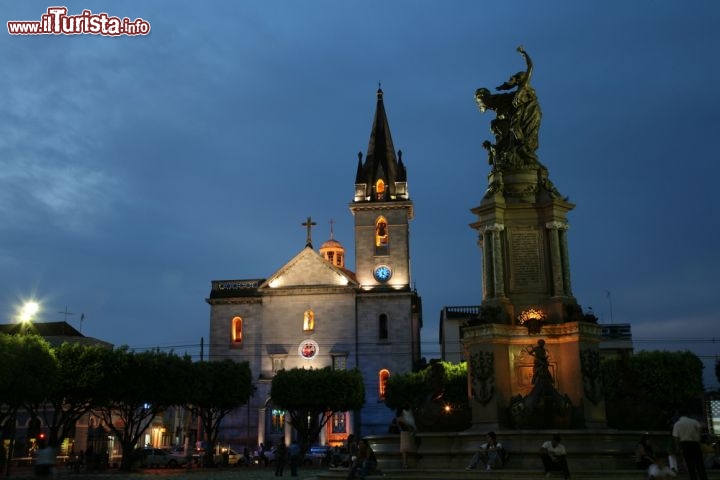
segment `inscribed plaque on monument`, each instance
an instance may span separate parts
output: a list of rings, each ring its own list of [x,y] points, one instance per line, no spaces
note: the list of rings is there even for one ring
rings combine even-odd
[[[542,252],[541,235],[539,231],[534,229],[514,229],[509,232],[510,242],[510,265],[512,290],[516,292],[540,292],[544,291],[545,284],[542,266]]]

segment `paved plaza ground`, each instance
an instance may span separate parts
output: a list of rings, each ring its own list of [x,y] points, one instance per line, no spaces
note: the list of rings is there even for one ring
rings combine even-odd
[[[152,480],[164,478],[171,480],[254,480],[277,479],[272,467],[266,468],[231,468],[186,470],[182,469],[150,469],[139,472],[125,473],[115,470],[87,473],[73,473],[60,469],[56,479],[69,480],[118,480],[122,479],[141,480]],[[446,480],[460,479],[465,480],[483,479],[492,480],[544,480],[544,476],[541,472],[500,470],[492,472],[478,471],[467,472],[450,470],[443,473],[437,470],[427,473],[419,470],[388,471],[385,478],[394,479],[433,479],[442,478]],[[609,479],[616,480],[646,480],[642,471],[604,472],[585,472],[573,474],[573,480]],[[283,476],[301,480],[318,480],[318,474],[327,476],[329,469],[311,468],[300,468],[298,477],[290,477],[289,469]],[[20,480],[27,480],[35,478],[31,469],[27,467],[13,469],[9,478]],[[720,470],[711,470],[708,472],[710,480],[720,480]],[[346,472],[334,471],[331,478],[340,480],[346,478]],[[678,475],[678,480],[684,480],[690,478],[683,472]],[[375,475],[368,478],[382,479],[384,477]],[[562,477],[556,474],[552,479],[557,480]],[[0,477],[5,477],[4,472]]]
[[[274,468],[228,468],[206,469],[151,469],[130,473],[121,472],[117,470],[108,470],[103,472],[73,473],[59,468],[56,478],[66,480],[119,480],[123,479],[142,480],[151,480],[165,478],[172,480],[202,480],[206,479],[219,480],[252,480],[275,479],[279,478],[274,475]],[[291,477],[289,467],[284,473],[284,477],[302,480],[316,480],[318,473],[327,472],[327,468],[322,469],[314,468],[300,468],[298,477]],[[10,478],[18,480],[32,479],[37,478],[30,467],[20,467],[11,470]],[[6,478],[3,472],[0,476]]]

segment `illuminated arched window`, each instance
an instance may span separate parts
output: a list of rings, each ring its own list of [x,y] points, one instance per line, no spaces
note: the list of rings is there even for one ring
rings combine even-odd
[[[232,342],[238,344],[242,343],[243,337],[243,321],[241,317],[234,317],[232,320],[232,329],[231,334],[232,338]]]
[[[304,312],[303,321],[303,331],[306,332],[310,332],[314,331],[314,313],[312,310],[308,310]]]
[[[280,434],[284,433],[285,427],[285,411],[283,410],[273,408],[271,412],[271,434]]]
[[[375,243],[376,247],[387,247],[389,239],[387,219],[383,216],[381,216],[376,219],[375,226]]]
[[[381,400],[385,399],[386,390],[388,378],[390,377],[390,372],[386,369],[379,370],[378,379],[379,396]]]
[[[384,313],[379,315],[378,320],[378,340],[388,340],[389,335],[388,320],[388,316]]]
[[[333,414],[331,425],[331,434],[342,434],[347,433],[347,421],[346,412],[337,412]]]
[[[386,190],[384,181],[382,179],[378,179],[376,183],[376,199],[379,200],[384,200],[385,196],[385,192]]]

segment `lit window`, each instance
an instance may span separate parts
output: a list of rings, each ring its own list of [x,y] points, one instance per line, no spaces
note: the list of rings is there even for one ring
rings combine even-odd
[[[388,228],[387,221],[383,215],[377,218],[375,225],[376,228],[375,233],[375,241],[376,247],[383,247],[388,245]]]
[[[303,331],[306,332],[310,332],[314,331],[314,313],[312,310],[308,310],[304,312],[303,321]]]
[[[332,357],[333,365],[333,370],[346,370],[347,366],[347,357],[343,355],[335,355]]]
[[[378,376],[379,382],[378,386],[379,388],[379,396],[381,400],[384,400],[385,398],[387,383],[390,373],[388,369],[381,369]]]
[[[277,373],[279,371],[284,369],[284,357],[273,357],[272,360],[272,368],[273,374]]]
[[[332,433],[337,434],[347,433],[346,424],[347,424],[346,419],[346,412],[336,412],[332,418]]]
[[[276,434],[281,434],[284,432],[285,424],[285,411],[277,409],[272,409],[271,429],[271,433]]]
[[[388,340],[389,333],[388,330],[388,318],[386,314],[381,314],[378,319],[378,336],[379,340]]]
[[[376,182],[376,199],[379,200],[384,200],[385,196],[385,185],[384,180],[380,179]]]
[[[243,321],[241,317],[234,317],[232,320],[232,330],[231,334],[233,343],[238,344],[242,343],[243,337]]]

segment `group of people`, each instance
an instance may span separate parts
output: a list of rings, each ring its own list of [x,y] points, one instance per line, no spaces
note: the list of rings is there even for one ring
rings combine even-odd
[[[703,425],[695,419],[684,415],[678,418],[673,424],[672,431],[673,443],[670,451],[655,451],[650,443],[648,435],[643,435],[637,445],[635,457],[636,465],[642,469],[647,469],[647,479],[652,480],[663,480],[676,477],[679,469],[676,452],[681,455],[690,480],[707,480],[706,461],[701,440]],[[711,460],[715,457],[711,456]]]
[[[491,431],[486,436],[486,441],[480,445],[479,449],[472,457],[470,462],[465,469],[470,470],[480,467],[481,469],[489,471],[501,468],[505,465],[509,457],[507,449],[498,441],[496,433]],[[569,479],[570,475],[567,460],[567,453],[564,445],[562,444],[560,435],[555,434],[552,439],[543,443],[540,447],[540,455],[546,476],[549,477],[552,471],[561,471],[565,479]]]
[[[673,425],[672,434],[676,451],[682,455],[690,480],[707,480],[705,461],[701,444],[702,424],[696,420],[682,415]],[[648,480],[666,480],[677,476],[678,468],[677,458],[672,452],[656,451],[652,447],[649,435],[643,435],[637,445],[635,455],[636,466],[646,471]],[[378,471],[377,457],[367,439],[358,440],[353,434],[347,438],[347,451],[349,456],[350,468],[347,479],[364,478]],[[496,433],[491,431],[487,433],[485,440],[474,455],[465,469],[470,470],[478,468],[488,471],[503,468],[509,459],[507,448],[498,440]],[[539,453],[546,477],[550,477],[553,471],[561,472],[566,480],[570,478],[566,449],[559,434],[555,434],[540,446]],[[401,435],[401,451],[404,465],[407,469],[407,453],[415,450],[408,445],[415,431],[415,426],[411,415],[399,410],[392,425]],[[285,453],[278,450],[278,469],[275,475],[282,475]],[[296,448],[299,456],[298,444],[294,443],[289,448],[288,457],[293,459],[292,448]],[[295,465],[292,475],[297,475]],[[404,441],[403,432],[408,432]]]
[[[676,448],[682,455],[690,480],[708,480],[701,445],[702,423],[683,415],[673,425],[672,434]],[[673,452],[655,451],[651,444],[649,435],[643,435],[636,446],[635,459],[637,467],[647,471],[647,480],[666,480],[677,476],[678,468],[677,459]],[[348,480],[361,479],[379,471],[377,457],[367,439],[358,439],[352,434],[348,437],[346,446],[349,462]],[[496,433],[490,430],[465,469],[470,470],[478,468],[489,471],[503,468],[507,463],[509,456],[507,448],[499,441]],[[539,455],[543,465],[545,476],[550,477],[553,471],[561,472],[566,480],[570,478],[566,449],[559,434],[555,434],[540,446]],[[415,424],[411,413],[399,409],[392,426],[401,434],[401,450],[404,468],[407,468],[407,453],[414,451],[414,442]],[[300,448],[295,440],[287,448],[282,441],[277,447],[275,476],[282,476],[285,466],[289,460],[292,476],[296,476],[300,457]]]
[[[635,461],[638,467],[647,471],[647,479],[652,480],[662,480],[675,478],[679,470],[678,453],[682,459],[690,480],[707,480],[707,468],[713,468],[720,467],[720,457],[714,447],[703,442],[702,434],[703,424],[695,419],[684,415],[675,420],[672,427],[672,434],[673,440],[668,451],[655,451],[650,442],[648,435],[643,435],[636,446]]]
[[[289,461],[290,464],[291,476],[298,476],[298,468],[300,461],[300,448],[296,440],[293,440],[289,446],[286,446],[284,441],[279,442],[278,446],[275,451],[275,476],[283,476],[285,467]]]

